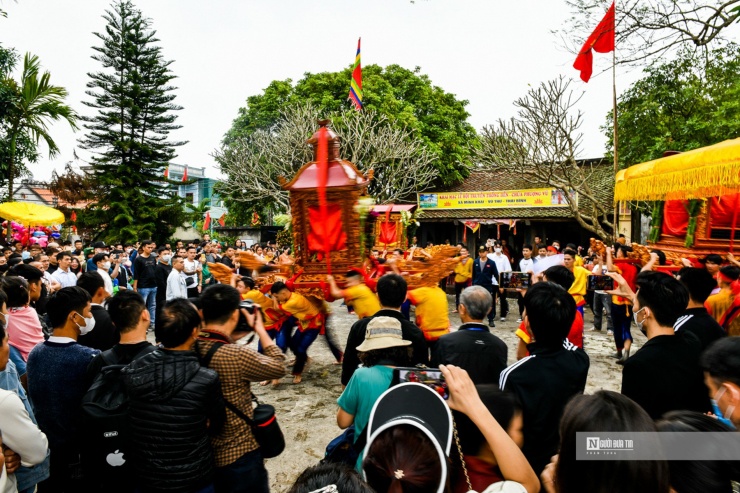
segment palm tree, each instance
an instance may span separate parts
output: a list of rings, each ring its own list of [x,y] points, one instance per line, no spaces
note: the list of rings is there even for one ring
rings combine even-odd
[[[203,198],[196,207],[192,203],[185,202],[187,218],[195,225],[196,222],[204,220],[205,214],[210,211],[211,207],[211,198]]]
[[[8,119],[10,146],[8,169],[8,199],[13,200],[13,180],[16,151],[16,144],[19,137],[25,135],[37,143],[43,139],[49,150],[49,158],[54,157],[59,153],[59,149],[54,141],[48,133],[48,124],[53,121],[66,120],[74,131],[78,129],[77,125],[78,115],[74,110],[63,102],[68,94],[64,87],[50,85],[50,73],[46,70],[39,78],[40,66],[38,57],[27,52],[24,58],[23,71],[19,84],[12,80],[5,81],[8,85],[14,88],[16,93]]]

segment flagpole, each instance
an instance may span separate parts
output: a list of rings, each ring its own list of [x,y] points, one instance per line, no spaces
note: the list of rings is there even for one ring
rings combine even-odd
[[[616,186],[616,176],[619,170],[618,157],[618,140],[617,105],[616,78],[616,45],[612,51],[613,55],[613,65],[612,69],[613,81],[613,140],[614,146],[613,150],[614,180]],[[613,211],[614,220],[614,240],[616,243],[619,233],[619,216],[618,212],[619,208],[619,203],[615,201],[614,213]],[[614,32],[615,40],[616,38],[616,32]]]

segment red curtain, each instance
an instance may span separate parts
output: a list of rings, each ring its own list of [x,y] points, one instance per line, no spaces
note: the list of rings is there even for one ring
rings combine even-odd
[[[712,197],[710,200],[710,206],[709,211],[711,218],[711,227],[728,228],[733,227],[733,219],[736,215],[735,211],[740,207],[740,194],[732,194],[719,197]],[[736,214],[738,218],[740,218],[740,214]]]
[[[686,235],[689,219],[689,214],[687,210],[688,201],[682,200],[671,200],[665,202],[663,213],[662,234],[679,237],[683,237]]]
[[[308,248],[311,253],[323,253],[328,249],[330,251],[337,251],[346,249],[346,242],[347,238],[342,226],[342,211],[340,206],[335,204],[326,204],[326,217],[322,217],[320,206],[309,207],[309,219],[310,229],[308,237]]]
[[[397,230],[396,223],[391,221],[388,221],[380,223],[380,227],[379,244],[384,245],[395,244],[397,241]]]

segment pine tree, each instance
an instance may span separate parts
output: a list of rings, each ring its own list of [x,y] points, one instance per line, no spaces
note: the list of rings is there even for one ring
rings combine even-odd
[[[178,129],[175,112],[183,108],[174,103],[174,88],[170,83],[175,77],[169,67],[173,61],[165,61],[150,21],[129,0],[124,0],[112,5],[104,17],[108,23],[104,33],[94,33],[103,44],[93,48],[96,53],[93,58],[102,64],[104,70],[88,74],[87,93],[93,100],[83,104],[97,110],[96,116],[82,117],[88,134],[80,140],[81,146],[94,152],[92,164],[95,189],[91,191],[93,203],[89,209],[89,220],[104,229],[100,237],[108,240],[133,241],[151,237],[158,241],[168,238],[185,219],[182,202],[174,190],[175,183],[164,179],[164,170],[175,156],[175,147],[186,143],[168,140],[169,132]]]

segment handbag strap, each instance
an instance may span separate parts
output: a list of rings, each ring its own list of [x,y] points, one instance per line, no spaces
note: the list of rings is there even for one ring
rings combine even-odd
[[[250,427],[255,427],[255,422],[230,402],[228,400],[224,399],[225,404],[227,408],[228,408],[235,414],[240,418],[246,422]]]
[[[207,367],[215,354],[225,343],[221,341],[214,341],[211,347],[201,359],[201,365]],[[233,404],[224,398],[224,402],[226,407],[252,427],[255,425],[254,421],[250,418]],[[256,401],[256,399],[250,389],[251,398]],[[196,340],[195,344],[198,345],[198,341]]]
[[[221,347],[224,343],[220,341],[214,341],[211,347],[201,359],[201,365],[208,367],[214,355]],[[196,345],[198,345],[198,341],[196,339]]]
[[[453,432],[454,438],[461,463],[463,472],[468,488],[468,492],[474,492],[470,478],[464,458],[459,438],[457,429],[456,424],[453,417],[452,423],[453,425]]]

